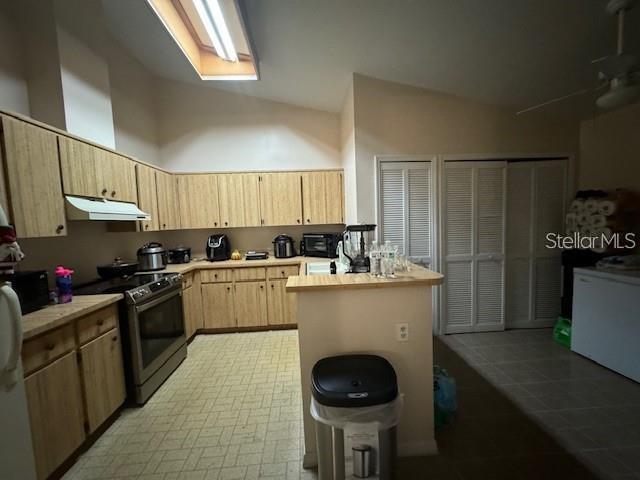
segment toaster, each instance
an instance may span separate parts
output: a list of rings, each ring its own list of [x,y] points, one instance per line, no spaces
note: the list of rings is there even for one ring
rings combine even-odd
[[[231,257],[231,246],[227,235],[223,234],[209,235],[207,243],[206,250],[207,259],[210,261],[218,261],[229,260]]]

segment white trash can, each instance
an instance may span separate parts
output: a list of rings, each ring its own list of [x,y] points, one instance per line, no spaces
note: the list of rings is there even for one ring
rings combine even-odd
[[[374,355],[343,355],[325,358],[317,362],[312,371],[312,397],[310,412],[316,423],[318,474],[320,480],[343,480],[349,478],[365,478],[387,480],[393,479],[397,452],[396,439],[396,427],[399,422],[402,409],[402,396],[398,394],[397,381],[394,369],[386,359]]]

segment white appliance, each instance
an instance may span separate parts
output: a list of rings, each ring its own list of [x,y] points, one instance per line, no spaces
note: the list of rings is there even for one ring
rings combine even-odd
[[[591,268],[575,268],[574,273],[574,284],[572,330],[571,349],[610,369],[634,380],[640,383],[640,364],[637,360],[640,356],[640,324],[636,315],[640,308],[640,271],[604,271]]]
[[[18,298],[8,282],[0,284],[0,423],[2,427],[0,431],[0,478],[7,480],[36,480],[35,463],[27,407],[27,402],[21,362],[22,334],[22,318]]]

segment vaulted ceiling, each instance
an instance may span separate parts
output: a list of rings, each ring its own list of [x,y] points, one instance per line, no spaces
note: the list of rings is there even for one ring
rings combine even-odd
[[[616,21],[604,12],[606,0],[243,0],[246,19],[259,61],[261,80],[254,82],[201,82],[144,0],[103,0],[108,29],[151,71],[162,77],[227,89],[274,100],[330,111],[339,110],[353,72],[450,93],[502,106],[521,108],[596,84],[596,70],[589,61],[615,52]],[[627,50],[640,54],[640,10],[640,5],[627,16]]]

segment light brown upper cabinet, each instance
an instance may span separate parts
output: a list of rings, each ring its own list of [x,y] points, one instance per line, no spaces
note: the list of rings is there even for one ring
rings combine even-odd
[[[277,173],[270,173],[260,174],[260,199],[262,220],[261,224],[267,226],[290,225],[302,225],[302,198],[301,177],[300,173],[294,172],[279,172]]]
[[[64,194],[98,198],[137,203],[137,198],[135,167],[135,163],[127,158],[111,152],[65,136],[58,136]]]
[[[60,174],[56,135],[46,130],[9,117],[2,116],[4,168],[7,178],[7,193],[6,204],[7,212],[16,228],[17,235],[22,238],[33,237],[45,237],[66,235],[66,224]]]
[[[220,214],[218,200],[218,184],[217,175],[213,174],[198,174],[186,175],[177,175],[179,202],[181,208],[180,215],[181,215],[180,222],[183,229],[194,228],[207,228],[218,227],[220,224]]]
[[[138,205],[140,209],[151,216],[150,220],[140,221],[140,229],[143,231],[156,231],[160,229],[159,218],[155,170],[147,166],[140,164],[136,164],[136,170],[138,197]]]
[[[180,228],[180,215],[179,202],[177,190],[177,181],[174,175],[159,171],[156,171],[156,183],[157,193],[159,226],[160,230],[175,230]]]
[[[303,212],[304,224],[336,224],[344,222],[343,207],[343,185],[342,172],[338,171],[315,171],[302,173]]]
[[[261,222],[259,193],[259,174],[218,174],[218,185],[221,227],[241,227],[260,226]]]

